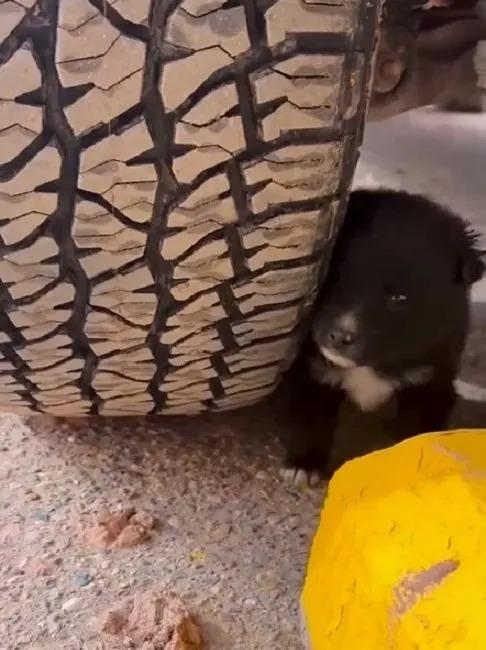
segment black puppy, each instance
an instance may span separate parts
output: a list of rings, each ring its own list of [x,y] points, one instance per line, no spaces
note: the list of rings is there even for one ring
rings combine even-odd
[[[453,382],[458,372],[469,324],[469,295],[471,286],[484,273],[483,252],[477,248],[477,236],[460,218],[425,198],[400,191],[355,191],[351,196],[346,218],[337,242],[328,277],[318,296],[312,320],[312,328],[294,364],[285,375],[276,395],[276,410],[284,431],[286,478],[296,482],[314,482],[325,470],[342,399],[345,395],[363,411],[375,411],[396,394],[398,438],[444,428],[455,401]]]

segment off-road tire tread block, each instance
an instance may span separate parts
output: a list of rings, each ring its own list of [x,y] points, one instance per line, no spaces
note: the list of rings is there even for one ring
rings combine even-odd
[[[378,6],[363,0],[152,0],[6,0],[0,4],[0,299],[0,407],[7,410],[47,412],[56,415],[103,414],[188,413],[243,406],[268,394],[295,350],[301,324],[309,308],[345,206],[362,132]]]

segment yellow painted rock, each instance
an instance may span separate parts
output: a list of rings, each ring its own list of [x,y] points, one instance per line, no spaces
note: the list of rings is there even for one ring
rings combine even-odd
[[[469,430],[419,436],[391,448],[350,462],[338,471],[332,480],[318,531],[314,540],[302,598],[302,611],[310,648],[316,650],[486,650],[486,430]]]

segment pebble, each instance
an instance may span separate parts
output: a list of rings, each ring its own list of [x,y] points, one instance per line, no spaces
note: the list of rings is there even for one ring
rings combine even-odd
[[[66,612],[72,611],[73,610],[77,607],[80,602],[80,599],[76,597],[73,597],[64,602],[62,606],[62,610]]]
[[[88,572],[84,571],[80,571],[75,573],[73,577],[73,583],[74,587],[79,588],[87,586],[91,582],[93,578]]]
[[[231,533],[232,528],[230,524],[226,523],[222,523],[212,527],[211,532],[211,538],[215,541],[220,541],[227,538]]]
[[[280,516],[275,513],[268,515],[267,519],[267,523],[271,526],[278,524],[281,518],[281,516]]]
[[[176,516],[170,516],[167,521],[168,525],[176,529],[180,529],[182,525],[182,523],[180,519]]]
[[[30,647],[30,643],[32,639],[31,635],[30,635],[26,633],[21,635],[17,638],[19,645],[29,645]]]
[[[290,529],[293,530],[299,527],[301,523],[301,519],[297,516],[290,516],[287,520],[287,524]]]
[[[49,522],[50,518],[49,514],[43,511],[37,510],[32,513],[32,517],[35,521],[44,522]]]
[[[46,624],[46,628],[49,635],[53,635],[57,633],[59,629],[59,625],[57,621],[57,616],[58,615],[54,614],[47,618]]]

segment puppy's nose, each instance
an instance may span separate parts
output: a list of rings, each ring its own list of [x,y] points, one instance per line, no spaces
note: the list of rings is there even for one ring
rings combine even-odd
[[[336,349],[341,349],[351,344],[355,341],[356,335],[348,331],[341,329],[336,329],[331,331],[328,336],[330,344]]]

